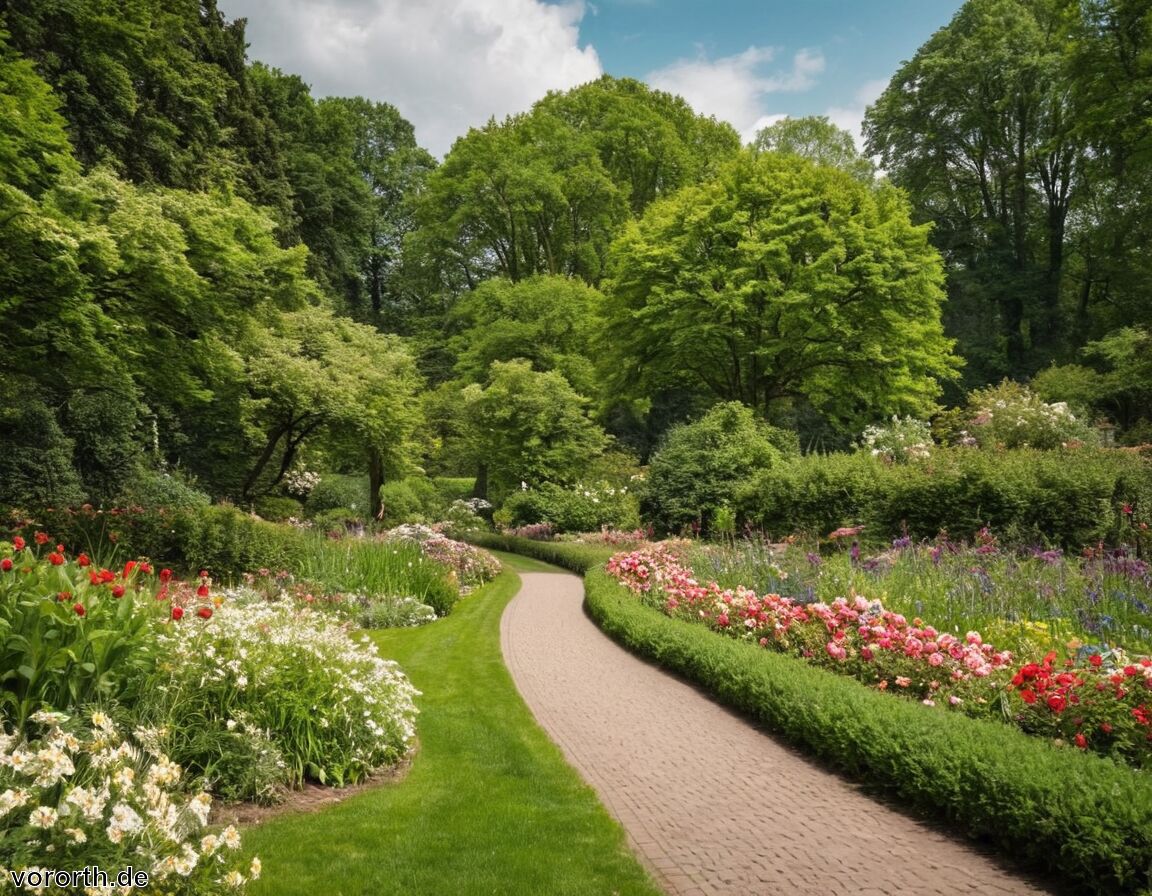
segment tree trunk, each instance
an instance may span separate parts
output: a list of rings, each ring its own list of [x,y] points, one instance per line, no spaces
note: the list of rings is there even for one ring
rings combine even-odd
[[[382,456],[377,448],[370,448],[368,454],[368,466],[370,497],[370,515],[372,519],[381,519],[383,514],[383,508],[380,496],[380,490],[383,483],[384,473]]]
[[[476,479],[473,491],[473,497],[481,498],[487,500],[488,494],[488,468],[486,464],[480,463],[477,469]]]

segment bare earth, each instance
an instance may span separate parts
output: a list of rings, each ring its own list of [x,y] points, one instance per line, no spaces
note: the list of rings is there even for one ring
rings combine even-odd
[[[630,844],[668,893],[689,896],[720,894],[811,894],[815,896],[928,896],[1034,894],[1049,892],[971,846],[899,812],[787,748],[684,683],[635,658],[606,637],[582,612],[583,582],[568,574],[522,573],[523,587],[502,616],[502,646],[506,664],[535,717],[627,831]]]

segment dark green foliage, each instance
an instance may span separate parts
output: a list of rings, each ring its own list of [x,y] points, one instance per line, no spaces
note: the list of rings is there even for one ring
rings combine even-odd
[[[448,503],[437,489],[434,481],[419,475],[385,483],[380,489],[380,498],[383,514],[380,521],[385,525],[391,527],[406,522],[419,521],[434,522],[440,519]]]
[[[305,511],[311,517],[323,512],[337,509],[348,510],[362,517],[367,513],[370,497],[367,478],[363,476],[325,474],[309,495],[305,504]]]
[[[743,486],[738,504],[743,517],[776,536],[800,531],[822,537],[840,526],[864,524],[866,537],[881,542],[904,534],[929,539],[945,529],[955,538],[966,538],[985,525],[1014,541],[1035,544],[1052,544],[1075,550],[1097,542],[1117,543],[1125,539],[1120,505],[1152,506],[1152,461],[1139,455],[1108,450],[1081,449],[1065,451],[984,451],[973,449],[936,449],[929,460],[891,466],[864,454],[802,457],[784,461]]]
[[[0,504],[30,509],[78,502],[83,493],[80,480],[72,463],[73,443],[62,432],[51,409],[43,401],[27,395],[20,395],[0,386],[0,471]]]
[[[974,837],[987,840],[1018,861],[1067,879],[1081,892],[1099,894],[1137,894],[1149,887],[1152,862],[1152,797],[1144,773],[1067,747],[1057,747],[996,722],[976,720],[899,700],[822,669],[669,618],[643,605],[600,570],[586,576],[587,611],[604,631],[627,648],[708,690],[720,700],[849,776],[891,793],[906,805],[920,808]]]
[[[263,521],[230,506],[211,506],[195,512],[183,512],[172,516],[173,539],[178,556],[165,557],[173,564],[190,571],[207,570],[214,578],[227,580],[238,577],[242,573],[263,568],[274,570],[298,568],[309,547],[307,537],[297,530]]]
[[[758,419],[752,410],[736,401],[716,406],[698,421],[673,428],[652,460],[643,492],[642,508],[646,518],[664,530],[674,532],[691,525],[709,528],[718,509],[734,504],[738,485],[751,477],[776,465],[789,447],[795,451],[794,443],[789,446],[790,435]]]

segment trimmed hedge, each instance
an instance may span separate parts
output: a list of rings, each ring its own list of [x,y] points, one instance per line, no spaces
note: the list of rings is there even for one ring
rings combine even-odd
[[[867,454],[808,456],[783,461],[744,485],[737,506],[744,519],[777,536],[800,531],[821,536],[843,525],[865,524],[868,538],[883,541],[906,533],[916,538],[930,538],[947,529],[956,538],[966,538],[985,525],[1016,543],[1055,544],[1072,550],[1095,542],[1119,543],[1131,537],[1119,508],[1124,504],[1152,509],[1152,460],[1132,453],[1109,449],[987,451],[936,448],[929,459],[905,464],[888,464]]]
[[[569,542],[547,542],[495,534],[470,532],[467,536],[468,541],[480,547],[523,555],[581,574],[594,567],[603,565],[618,549],[610,546],[588,545]]]
[[[1000,724],[934,710],[868,688],[855,681],[667,617],[643,605],[600,569],[586,575],[586,609],[603,631],[630,650],[705,687],[714,696],[842,772],[885,789],[905,803],[945,819],[970,834],[987,840],[1029,865],[1074,880],[1079,891],[1103,894],[1139,894],[1152,883],[1152,789],[1147,774],[1106,759],[1058,747]]]

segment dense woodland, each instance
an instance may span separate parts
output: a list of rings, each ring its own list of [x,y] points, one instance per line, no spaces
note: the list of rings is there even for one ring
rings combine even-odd
[[[902,67],[866,117],[867,155],[824,119],[783,120],[743,147],[734,129],[636,81],[609,77],[541,99],[527,112],[468,131],[438,164],[392,105],[362,98],[315,98],[301,78],[247,59],[243,20],[230,21],[214,0],[0,0],[0,505],[23,506],[168,502],[191,490],[246,506],[289,496],[305,471],[368,477],[369,514],[379,511],[380,487],[429,475],[478,475],[477,489],[498,502],[523,484],[570,484],[583,477],[624,478],[649,461],[671,427],[734,401],[806,451],[850,447],[865,427],[901,414],[928,420],[975,389],[1010,378],[1137,443],[1152,440],[1152,253],[1152,8],[1142,0],[971,0]]]

